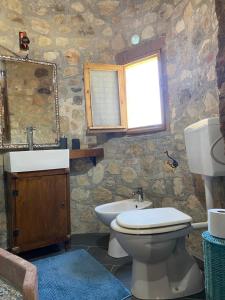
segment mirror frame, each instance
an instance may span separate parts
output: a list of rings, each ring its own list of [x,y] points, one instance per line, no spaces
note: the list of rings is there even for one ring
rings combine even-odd
[[[43,144],[34,144],[34,150],[37,149],[59,147],[60,130],[59,109],[58,91],[57,78],[57,67],[55,63],[53,63],[42,61],[35,60],[27,58],[16,57],[0,55],[0,60],[12,61],[17,62],[29,62],[35,64],[52,66],[53,68],[53,90],[55,109],[55,114],[56,134],[55,143]],[[24,149],[28,148],[28,144],[26,143],[13,144],[9,143],[4,143],[3,134],[3,130],[5,123],[6,116],[5,113],[4,104],[1,98],[0,99],[0,150],[9,149]]]

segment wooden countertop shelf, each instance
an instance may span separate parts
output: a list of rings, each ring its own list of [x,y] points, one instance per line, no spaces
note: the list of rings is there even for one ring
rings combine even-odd
[[[104,149],[102,148],[92,148],[88,149],[84,149],[70,150],[70,160],[74,159],[85,158],[90,158],[94,165],[96,165],[96,158],[99,157],[104,157]]]

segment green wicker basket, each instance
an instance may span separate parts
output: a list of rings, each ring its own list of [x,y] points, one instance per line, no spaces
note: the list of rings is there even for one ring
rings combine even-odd
[[[210,235],[208,231],[202,233],[203,241],[204,262],[205,274],[205,291],[207,300],[225,300],[225,239],[217,238],[211,235]]]

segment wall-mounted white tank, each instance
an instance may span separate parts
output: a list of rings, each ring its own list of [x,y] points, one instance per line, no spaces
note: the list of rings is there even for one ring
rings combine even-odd
[[[189,126],[185,128],[184,132],[186,148],[189,167],[191,172],[207,176],[225,176],[225,151],[224,140],[219,138],[221,137],[220,126],[218,117],[204,119]],[[215,161],[217,160],[224,162],[224,165]],[[212,146],[213,148],[213,156],[212,153]],[[215,156],[216,160],[212,157]]]

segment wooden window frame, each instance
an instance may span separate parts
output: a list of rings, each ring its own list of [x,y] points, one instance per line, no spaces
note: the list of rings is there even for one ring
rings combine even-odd
[[[127,129],[127,121],[126,100],[124,86],[125,82],[124,75],[124,67],[119,65],[112,65],[88,63],[84,64],[84,77],[85,89],[86,107],[86,111],[88,130],[93,131],[103,132],[107,132],[126,131]],[[93,126],[92,109],[91,93],[90,80],[90,71],[94,71],[92,70],[112,71],[116,71],[118,76],[119,107],[120,115],[120,126],[114,126],[116,125],[108,126]]]
[[[86,114],[87,118],[88,132],[92,133],[117,132],[124,132],[128,135],[147,133],[151,133],[168,130],[168,107],[166,99],[167,91],[167,86],[165,62],[165,57],[162,50],[165,44],[165,38],[163,37],[153,41],[149,41],[143,44],[135,46],[116,55],[115,59],[117,64],[115,65],[101,64],[85,63],[84,68],[85,96],[86,100]],[[158,58],[159,75],[160,93],[160,97],[162,120],[162,124],[132,128],[128,128],[127,116],[126,89],[125,70],[126,66],[134,64],[140,61],[144,61],[152,56],[157,56]],[[92,117],[92,110],[90,88],[90,70],[104,70],[102,71],[110,70],[118,72],[118,76],[119,98],[120,108],[121,126],[101,126],[103,127],[93,126]]]

